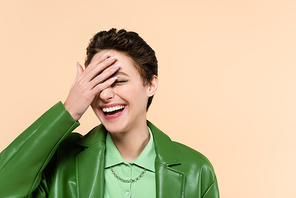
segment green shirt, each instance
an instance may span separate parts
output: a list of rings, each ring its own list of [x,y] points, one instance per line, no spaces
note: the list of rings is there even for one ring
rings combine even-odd
[[[105,172],[105,186],[104,197],[107,198],[133,197],[134,198],[152,198],[156,196],[155,177],[155,165],[154,165],[156,154],[154,146],[153,136],[148,126],[148,128],[150,135],[150,139],[148,143],[144,149],[138,157],[134,161],[128,162],[125,161],[120,154],[111,138],[110,133],[107,134],[106,143],[106,149]],[[116,178],[112,172],[110,167],[113,167],[114,172],[123,179],[133,179],[137,177],[146,169],[146,171],[140,179],[134,182],[130,183],[125,183]]]

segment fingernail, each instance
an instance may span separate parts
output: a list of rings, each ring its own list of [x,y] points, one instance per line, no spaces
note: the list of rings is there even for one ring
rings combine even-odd
[[[118,57],[116,56],[118,55],[115,55],[110,57],[109,56],[109,60],[113,60]]]
[[[103,59],[107,58],[110,53],[111,52],[108,52],[104,54],[100,57]]]
[[[117,79],[119,78],[117,77],[113,77],[108,80],[111,82],[112,82],[116,80]]]
[[[79,71],[79,66],[80,64],[77,60],[76,67],[77,71]]]
[[[115,69],[119,68],[120,64],[121,65],[120,63],[116,63],[116,64],[112,66],[112,69],[117,70]]]

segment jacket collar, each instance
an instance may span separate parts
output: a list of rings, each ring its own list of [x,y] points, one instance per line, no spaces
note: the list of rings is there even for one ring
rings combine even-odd
[[[165,134],[150,122],[148,121],[147,120],[147,124],[151,130],[153,134],[155,146],[156,153],[159,161],[168,165],[168,166],[173,165],[180,164],[180,163],[174,151],[174,147],[173,147],[171,139]]]
[[[99,142],[106,143],[107,131],[103,125],[102,124],[95,127],[81,139],[78,143],[80,145],[84,147],[90,147],[95,144]]]
[[[104,194],[104,175],[105,153],[105,143],[107,131],[103,125],[99,125],[93,129],[86,135],[81,140],[78,144],[86,148],[84,151],[77,155],[76,165],[77,183],[77,191],[78,197],[99,197],[103,198]],[[175,155],[173,144],[170,138],[150,122],[147,120],[147,124],[150,128],[153,134],[156,154],[155,164],[156,186],[157,198],[176,197],[176,195],[181,195],[177,197],[183,197],[184,193],[185,181],[185,174],[173,168],[181,164],[181,163],[178,159],[176,153]]]

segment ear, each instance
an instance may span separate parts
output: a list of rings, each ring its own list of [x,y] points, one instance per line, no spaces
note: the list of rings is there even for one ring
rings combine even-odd
[[[148,98],[149,97],[153,96],[156,92],[158,87],[158,78],[155,74],[152,78],[152,79],[148,85],[147,94]]]

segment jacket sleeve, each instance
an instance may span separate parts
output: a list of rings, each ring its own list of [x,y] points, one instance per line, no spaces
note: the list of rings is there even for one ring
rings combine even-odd
[[[215,179],[211,186],[207,189],[206,193],[201,197],[203,198],[218,198],[220,197],[219,192],[217,181],[216,176]]]
[[[216,176],[212,165],[208,159],[204,157],[206,161],[204,162],[204,166],[202,167],[200,175],[201,187],[202,191],[201,198],[218,198],[220,197],[219,192],[217,180],[217,178]]]
[[[22,133],[4,150],[0,154],[0,187],[1,197],[5,198],[6,197],[25,197],[34,191],[39,186],[44,169],[54,154],[62,140],[75,129],[80,123],[76,122],[65,108],[61,102],[59,102],[47,111]]]

